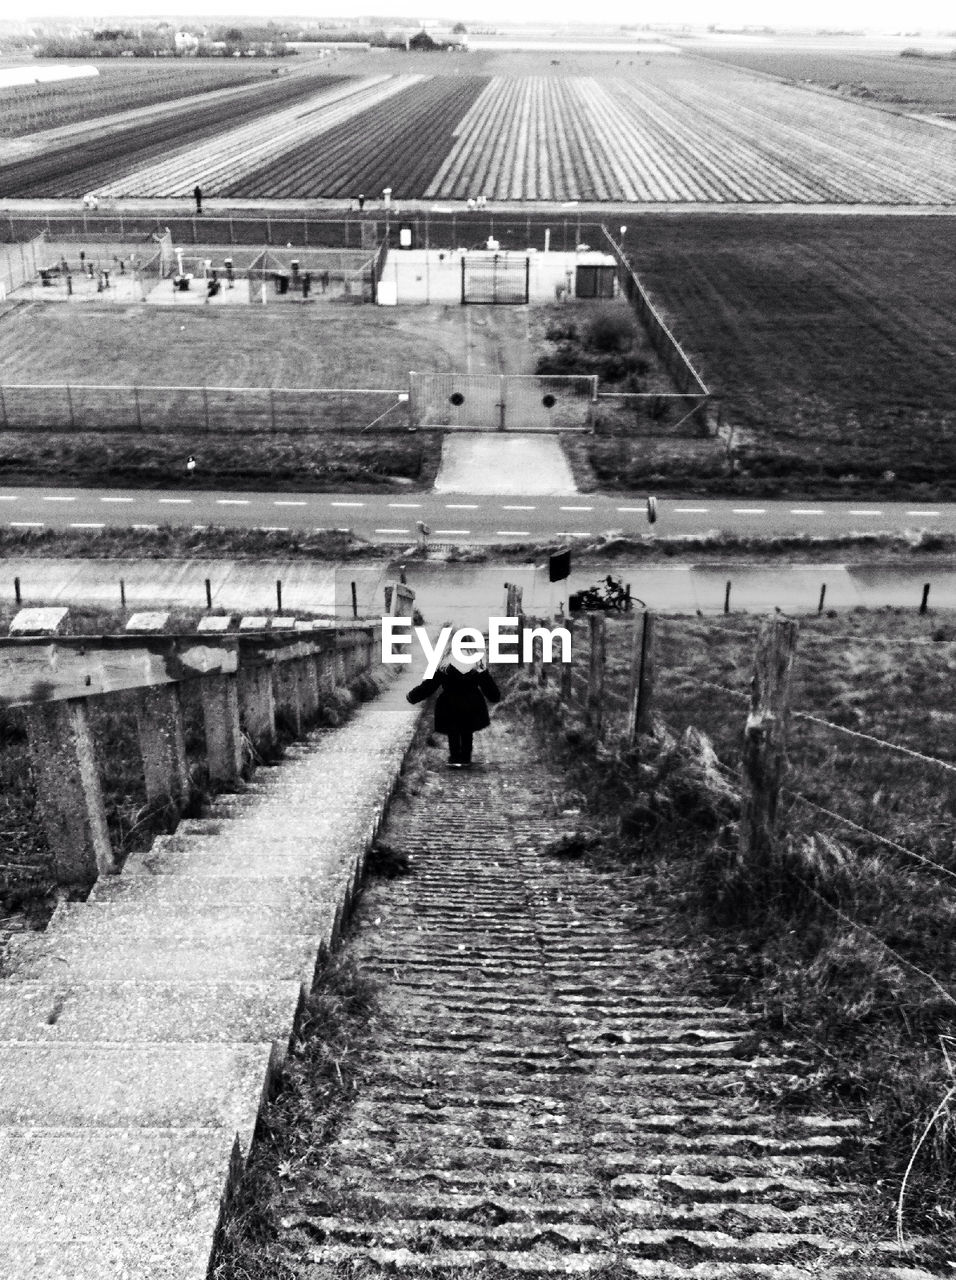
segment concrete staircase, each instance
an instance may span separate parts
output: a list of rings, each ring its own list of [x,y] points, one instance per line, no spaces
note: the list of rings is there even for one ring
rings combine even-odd
[[[207,818],[182,822],[174,835],[158,838],[148,852],[132,855],[121,876],[99,880],[87,902],[60,905],[45,933],[11,941],[0,1001],[0,1277],[40,1280],[204,1280],[224,1197],[248,1154],[260,1106],[290,1040],[303,991],[310,986],[319,956],[333,941],[414,732],[419,708],[408,707],[402,679],[337,730],[314,732],[277,767],[261,768],[243,792],[216,800]]]

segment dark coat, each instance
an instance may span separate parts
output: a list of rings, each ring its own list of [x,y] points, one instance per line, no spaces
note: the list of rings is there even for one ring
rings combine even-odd
[[[407,694],[407,700],[414,704],[425,700],[435,692],[440,691],[435,707],[435,731],[442,734],[478,731],[487,727],[490,721],[486,700],[498,704],[501,695],[498,686],[489,672],[472,670],[462,673],[452,666],[440,668],[434,677],[425,680]]]

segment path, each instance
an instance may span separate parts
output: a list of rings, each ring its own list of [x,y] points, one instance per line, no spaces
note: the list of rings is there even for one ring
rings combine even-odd
[[[556,435],[498,434],[466,431],[447,434],[443,437],[441,465],[434,484],[435,494],[460,493],[464,494],[552,496],[571,495],[577,492],[569,463]]]
[[[18,935],[5,962],[14,972],[0,987],[0,1276],[31,1280],[205,1280],[223,1194],[248,1153],[263,1094],[289,1043],[303,988],[311,985],[320,949],[328,946],[404,757],[417,717],[404,700],[407,681],[392,686],[339,730],[315,733],[279,766],[259,770],[245,792],[215,801],[209,819],[183,821],[174,835],[158,838],[149,852],[133,854],[120,876],[100,878],[87,903],[61,903],[44,934]]]
[[[852,1234],[861,1189],[846,1180],[845,1152],[859,1132],[855,1117],[771,1112],[752,1087],[755,1078],[799,1069],[787,1053],[767,1054],[740,1013],[686,993],[685,968],[658,907],[620,877],[541,856],[542,844],[575,820],[551,816],[557,779],[546,776],[534,746],[497,720],[479,742],[484,765],[468,774],[446,772],[434,757],[420,795],[393,811],[384,839],[412,855],[411,875],[370,889],[348,947],[362,972],[381,979],[381,1002],[352,1108],[329,1149],[301,1168],[303,1178],[281,1204],[289,1273],[325,1280],[347,1273],[460,1276],[578,1274],[670,1280],[837,1280],[924,1277],[922,1271],[894,1269],[895,1246]]]

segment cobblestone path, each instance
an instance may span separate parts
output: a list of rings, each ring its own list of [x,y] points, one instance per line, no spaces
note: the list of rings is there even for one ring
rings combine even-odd
[[[312,1188],[321,1192],[305,1246],[310,1280],[391,1272],[447,1277],[581,1273],[602,1277],[716,1280],[915,1280],[930,1273],[905,1265],[890,1242],[854,1239],[860,1193],[844,1172],[846,1146],[858,1136],[853,1118],[767,1112],[747,1082],[768,1072],[799,1073],[799,1061],[764,1056],[740,1012],[709,1006],[682,989],[682,965],[652,904],[621,898],[621,877],[539,855],[538,849],[570,819],[540,817],[554,809],[552,786],[515,730],[498,722],[478,742],[487,763],[471,773],[431,769],[418,796],[392,814],[385,840],[413,855],[413,874],[372,888],[350,943],[365,970],[382,978],[385,1028],[363,1087]]]

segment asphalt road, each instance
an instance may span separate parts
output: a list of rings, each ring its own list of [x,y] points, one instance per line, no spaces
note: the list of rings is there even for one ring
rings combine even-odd
[[[613,533],[641,535],[650,532],[645,499],[593,494],[546,496],[424,494],[318,494],[273,492],[122,490],[0,487],[0,526],[27,528],[84,528],[221,525],[282,531],[347,528],[370,540],[391,543],[416,538],[418,520],[428,525],[432,542],[496,543]],[[927,529],[956,533],[956,503],[833,502],[690,498],[658,500],[655,533],[664,536],[700,534],[716,530],[743,535],[807,534],[822,535]]]

